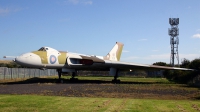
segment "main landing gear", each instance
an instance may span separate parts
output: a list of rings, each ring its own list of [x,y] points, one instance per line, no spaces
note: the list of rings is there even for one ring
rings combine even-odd
[[[61,82],[61,78],[62,70],[61,69],[57,69],[58,74],[59,82]]]
[[[115,75],[113,80],[111,81],[114,83],[120,83],[120,80],[116,78],[118,78],[118,75]]]
[[[118,78],[118,71],[119,73],[118,69],[114,68],[110,68],[110,75],[113,75],[114,73],[114,79],[111,81],[114,83],[120,83],[120,80],[116,78]]]
[[[72,72],[71,71],[72,75],[72,78],[71,76],[70,81],[77,81],[79,79],[74,77],[77,76],[77,71],[76,70]],[[61,77],[62,73],[62,70],[61,69],[57,69],[59,81],[60,82],[62,83]],[[69,72],[68,71],[68,73],[69,73]]]
[[[79,79],[74,77],[77,76],[77,71],[75,69],[75,72],[72,72],[72,78],[71,76],[70,81],[77,81]]]

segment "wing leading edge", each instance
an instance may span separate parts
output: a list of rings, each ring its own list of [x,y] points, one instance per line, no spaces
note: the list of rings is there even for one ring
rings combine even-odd
[[[120,70],[142,70],[140,69],[149,70],[178,70],[191,71],[195,71],[194,69],[182,68],[175,67],[159,66],[155,65],[141,64],[127,62],[113,61],[107,61],[104,63],[108,66],[116,68]]]

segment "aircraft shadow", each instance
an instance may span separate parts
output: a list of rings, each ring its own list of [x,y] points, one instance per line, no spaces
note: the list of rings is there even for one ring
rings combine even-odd
[[[59,83],[68,84],[109,84],[113,83],[111,79],[111,81],[99,80],[91,80],[83,79],[73,80],[73,81],[69,79],[63,79],[62,77],[61,81],[56,78],[55,79],[49,78],[45,78],[33,77],[35,78],[31,78],[24,80],[20,81],[10,82],[0,83],[3,84],[29,84],[44,83],[50,83],[61,84]],[[143,82],[125,81],[121,80],[119,84],[165,84],[167,83],[159,82]]]

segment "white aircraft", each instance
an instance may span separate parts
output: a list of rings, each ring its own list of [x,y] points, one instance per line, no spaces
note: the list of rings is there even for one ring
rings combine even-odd
[[[62,72],[63,73],[72,73],[72,77],[71,79],[72,81],[77,73],[77,70],[93,70],[100,71],[105,70],[109,71],[109,74],[114,76],[114,82],[119,82],[119,80],[117,80],[119,71],[131,71],[137,69],[143,69],[148,70],[146,69],[165,70],[191,70],[193,69],[182,68],[172,67],[160,66],[141,64],[131,63],[127,62],[123,62],[119,61],[120,59],[123,47],[123,44],[117,41],[115,45],[112,49],[106,56],[100,56],[88,55],[59,51],[49,47],[42,47],[38,50],[23,54],[22,55],[15,58],[14,61],[19,64],[25,67],[37,68],[44,69],[57,69],[59,78],[60,80]]]

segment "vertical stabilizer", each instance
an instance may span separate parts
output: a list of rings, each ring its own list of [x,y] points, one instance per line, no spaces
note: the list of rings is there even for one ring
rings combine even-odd
[[[120,59],[123,47],[124,44],[120,43],[121,42],[116,42],[115,46],[114,46],[110,52],[105,56],[104,57],[105,61],[106,60],[119,61]]]

